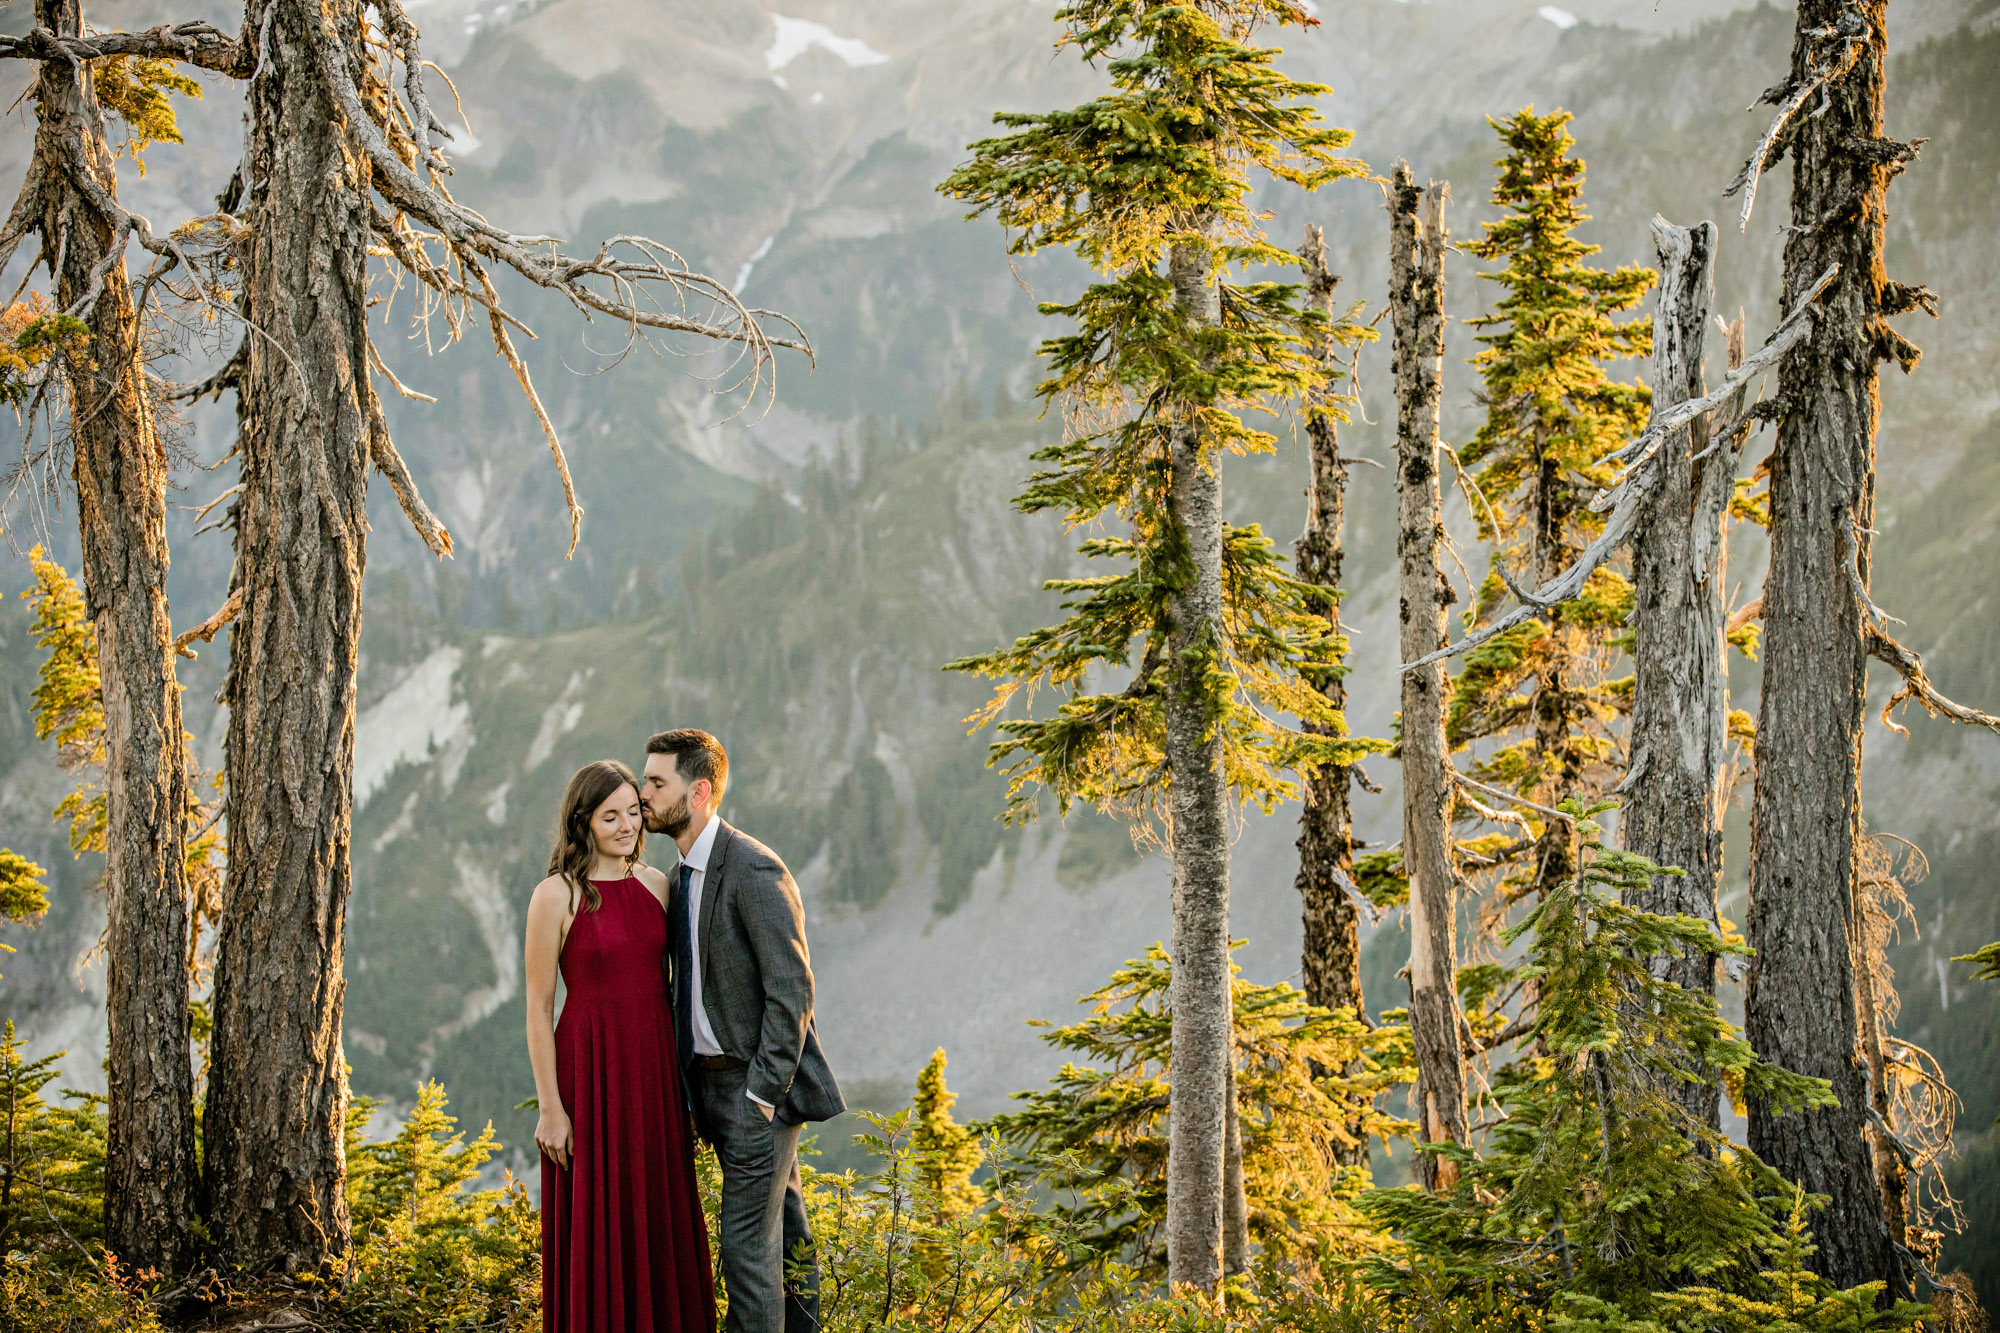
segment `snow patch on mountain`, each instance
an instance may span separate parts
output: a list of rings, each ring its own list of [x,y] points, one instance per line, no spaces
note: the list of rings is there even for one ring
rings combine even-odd
[[[739,293],[747,282],[756,264],[769,254],[776,240],[776,234],[766,236],[741,265],[731,287]],[[814,101],[820,100],[823,94],[814,93]]]
[[[781,70],[814,47],[824,49],[851,67],[858,68],[886,63],[891,58],[860,39],[840,36],[824,25],[813,21],[773,14],[771,18],[775,27],[774,41],[764,54],[767,69],[774,72]]]
[[[587,670],[572,673],[560,696],[545,710],[536,734],[523,761],[523,772],[532,772],[552,755],[556,742],[580,723],[585,707],[582,695],[586,680],[595,672]]]
[[[1538,16],[1560,29],[1565,30],[1577,26],[1580,21],[1577,15],[1570,11],[1554,5],[1543,5],[1537,11]]]
[[[359,714],[355,727],[354,808],[360,810],[400,764],[427,761],[435,747],[470,748],[463,742],[470,727],[469,705],[453,698],[453,679],[462,661],[462,651],[456,646],[442,646],[408,672],[385,696]]]

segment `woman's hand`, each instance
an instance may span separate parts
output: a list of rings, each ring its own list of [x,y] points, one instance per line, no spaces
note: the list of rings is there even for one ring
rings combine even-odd
[[[565,1111],[559,1107],[542,1108],[537,1124],[534,1137],[541,1152],[566,1170],[570,1168],[573,1140],[573,1132],[571,1122]]]

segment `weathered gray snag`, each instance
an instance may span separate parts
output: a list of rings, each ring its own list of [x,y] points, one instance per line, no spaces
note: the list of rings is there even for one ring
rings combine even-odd
[[[360,624],[370,437],[366,311],[369,162],[356,148],[314,56],[323,12],[319,0],[251,0],[244,21],[263,46],[251,85],[244,307],[255,328],[238,391],[242,493],[236,503],[236,572],[244,606],[231,632],[226,753],[231,847],[214,987],[215,1020],[205,1126],[210,1229],[220,1257],[241,1268],[295,1273],[321,1271],[345,1252],[349,1238],[341,1135],[347,1095],[341,1052],[344,918],[349,889],[354,692]],[[360,0],[335,0],[325,16],[359,50]]]
[[[61,51],[61,40],[80,37],[81,15],[77,0],[37,0],[37,128],[34,160],[15,217],[38,234],[55,276],[57,304],[89,326],[89,351],[66,365],[84,590],[96,637],[105,729],[108,1137],[104,1197],[106,1240],[132,1266],[182,1272],[192,1260],[197,1178],[187,1006],[185,852],[187,797],[182,721],[165,587],[169,563],[164,521],[168,465],[140,359],[140,331],[125,267],[113,161],[83,68]]]
[[[1171,433],[1171,520],[1183,541],[1188,573],[1171,597],[1170,663],[1165,715],[1165,758],[1171,778],[1169,797],[1173,873],[1172,1068],[1174,1081],[1167,1180],[1169,1282],[1213,1291],[1221,1280],[1225,1152],[1233,1027],[1228,921],[1229,873],[1228,789],[1220,730],[1211,725],[1207,669],[1222,643],[1222,523],[1220,459],[1191,422],[1175,424]],[[1191,323],[1212,325],[1220,320],[1220,292],[1206,245],[1175,246],[1168,264],[1178,303]]]
[[[1353,878],[1353,843],[1350,795],[1354,765],[1329,765],[1306,775],[1297,842],[1299,865],[1295,885],[1301,895],[1303,922],[1302,972],[1306,999],[1330,1010],[1351,1009],[1364,1024],[1369,1021],[1361,984],[1358,919]],[[1348,469],[1339,454],[1337,423],[1327,402],[1331,389],[1319,392],[1305,407],[1309,462],[1306,527],[1294,546],[1296,577],[1324,591],[1314,606],[1340,635],[1339,596],[1342,565],[1342,524]],[[1300,253],[1306,267],[1307,305],[1333,321],[1336,278],[1328,266],[1320,227],[1308,223]],[[1359,1121],[1349,1123],[1353,1144],[1336,1147],[1334,1156],[1343,1166],[1364,1163],[1369,1151]],[[1345,709],[1347,695],[1342,677],[1331,673],[1313,684],[1334,709]],[[1336,348],[1330,334],[1312,352],[1333,373]],[[1308,722],[1305,730],[1325,735],[1325,729]]]
[[[1442,264],[1448,236],[1442,221],[1448,188],[1442,181],[1417,188],[1407,164],[1399,161],[1389,193],[1391,219],[1390,294],[1397,417],[1401,655],[1405,663],[1431,655],[1445,642],[1445,612],[1453,597],[1440,563],[1443,536],[1438,454],[1444,333]],[[1420,1137],[1427,1142],[1467,1143],[1463,1018],[1455,986],[1457,873],[1450,829],[1454,792],[1444,734],[1444,709],[1448,686],[1443,663],[1433,656],[1431,666],[1405,670],[1401,678],[1401,755],[1403,778],[1403,859],[1410,886],[1410,1022],[1417,1069],[1416,1098]],[[1426,1155],[1418,1158],[1421,1182],[1434,1192],[1456,1181],[1456,1166],[1444,1158]]]
[[[1654,474],[1632,542],[1635,670],[1629,772],[1620,790],[1628,794],[1619,824],[1626,849],[1684,874],[1656,876],[1648,888],[1628,895],[1629,905],[1651,912],[1716,921],[1716,890],[1721,867],[1727,708],[1721,579],[1722,517],[1732,486],[1741,435],[1732,431],[1710,444],[1707,416],[1667,436],[1651,464]],[[1655,411],[1703,395],[1702,351],[1713,301],[1712,276],[1718,232],[1710,221],[1686,230],[1656,217],[1652,227],[1661,273],[1653,336]],[[1720,1128],[1719,1090],[1717,1085],[1671,1081],[1664,1091],[1698,1124]],[[1655,960],[1655,971],[1685,988],[1712,996],[1715,988],[1713,959],[1699,954]]]
[[[1789,110],[1818,83],[1813,114],[1790,117],[1775,140],[1794,160],[1790,225],[1785,232],[1784,285],[1788,300],[1832,264],[1840,266],[1810,342],[1788,353],[1779,370],[1779,423],[1771,464],[1771,553],[1763,597],[1763,668],[1751,841],[1747,1034],[1759,1055],[1790,1070],[1830,1080],[1839,1106],[1780,1116],[1753,1099],[1749,1108],[1749,1147],[1784,1176],[1830,1200],[1812,1219],[1815,1269],[1841,1287],[1878,1279],[1899,1290],[1908,1282],[1895,1248],[1903,1239],[1903,1218],[1887,1219],[1869,1144],[1867,1077],[1859,1055],[1854,940],[1860,761],[1868,643],[1865,598],[1873,513],[1879,362],[1893,358],[1909,370],[1919,355],[1885,320],[1920,303],[1916,290],[1886,280],[1882,257],[1887,185],[1916,149],[1885,138],[1886,0],[1800,0],[1789,81],[1770,94]]]

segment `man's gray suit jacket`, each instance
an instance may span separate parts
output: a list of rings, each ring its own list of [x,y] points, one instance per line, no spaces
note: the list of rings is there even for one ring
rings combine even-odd
[[[774,1107],[776,1117],[789,1124],[832,1119],[846,1107],[818,1041],[814,1016],[815,985],[809,959],[800,893],[784,863],[772,850],[721,821],[704,876],[697,929],[703,1009],[722,1052],[747,1064],[746,1089]]]

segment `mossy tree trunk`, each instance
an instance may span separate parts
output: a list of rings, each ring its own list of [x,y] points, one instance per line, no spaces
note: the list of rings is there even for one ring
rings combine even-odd
[[[169,468],[145,382],[133,295],[121,257],[103,271],[99,293],[85,317],[91,339],[87,356],[69,366],[70,420],[84,589],[96,638],[104,718],[108,1137],[104,1192],[106,1243],[128,1264],[174,1274],[191,1262],[198,1186],[187,992],[186,782],[182,718],[166,592],[169,557],[163,520]],[[77,63],[45,60],[36,85],[41,233],[45,254],[58,257],[56,303],[67,310],[89,293],[113,245],[115,225],[78,186],[77,172],[115,199],[113,158],[89,106]],[[81,33],[81,12],[76,0],[36,0],[36,24],[63,37]]]
[[[1886,190],[1893,171],[1915,154],[1884,136],[1883,98],[1887,51],[1886,0],[1800,0],[1788,93],[1837,68],[1810,113],[1796,117],[1788,134],[1794,178],[1784,257],[1784,307],[1790,309],[1832,263],[1841,265],[1808,341],[1793,349],[1779,366],[1779,427],[1770,467],[1771,554],[1763,598],[1763,665],[1751,841],[1747,1034],[1759,1055],[1785,1068],[1831,1081],[1838,1106],[1780,1116],[1753,1099],[1749,1108],[1749,1145],[1765,1162],[1829,1203],[1813,1216],[1814,1268],[1840,1288],[1878,1279],[1905,1285],[1877,1182],[1867,1128],[1869,1084],[1859,1049],[1855,957],[1861,750],[1866,674],[1865,612],[1857,590],[1868,581],[1873,522],[1879,361],[1892,356],[1911,366],[1916,354],[1883,321],[1908,306],[1882,269]]]
[[[346,1092],[341,1042],[344,915],[348,897],[356,663],[360,627],[368,437],[365,323],[368,166],[348,136],[319,59],[345,59],[360,78],[360,5],[353,0],[252,0],[245,22],[266,44],[252,85],[245,301],[257,328],[240,390],[242,494],[236,504],[236,582],[245,598],[231,641],[227,759],[231,853],[215,983],[215,1020],[205,1129],[212,1232],[220,1259],[250,1271],[324,1271],[349,1242],[342,1137]]]

